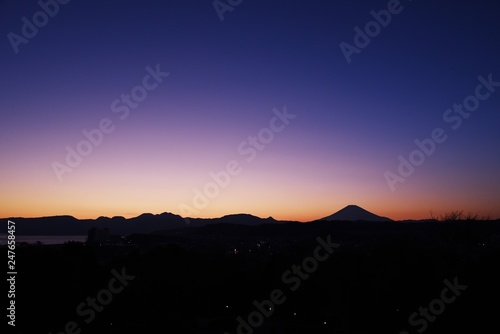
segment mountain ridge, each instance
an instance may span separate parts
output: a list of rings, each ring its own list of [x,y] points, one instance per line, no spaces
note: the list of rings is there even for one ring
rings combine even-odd
[[[133,233],[149,233],[160,230],[166,230],[190,227],[200,227],[212,224],[218,224],[220,223],[253,226],[264,224],[279,224],[284,223],[271,217],[263,218],[248,214],[232,214],[214,218],[192,218],[186,219],[178,215],[168,212],[164,212],[160,214],[143,213],[136,217],[126,218],[119,216],[108,217],[106,216],[100,216],[95,219],[79,219],[69,215],[62,215],[27,218],[19,217],[6,218],[3,220],[13,220],[16,224],[16,232],[20,235],[83,235],[87,234],[88,230],[93,227],[102,228],[108,228],[112,233],[123,235]]]

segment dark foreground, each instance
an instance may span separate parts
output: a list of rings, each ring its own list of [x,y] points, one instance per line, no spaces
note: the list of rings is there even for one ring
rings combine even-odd
[[[16,256],[17,271],[16,292],[16,333],[27,333],[222,333],[451,333],[456,332],[485,333],[497,328],[500,294],[500,222],[414,223],[325,223],[243,226],[223,224],[169,231],[148,235],[131,235],[123,242],[115,240],[91,244],[71,243],[60,246],[18,245]]]

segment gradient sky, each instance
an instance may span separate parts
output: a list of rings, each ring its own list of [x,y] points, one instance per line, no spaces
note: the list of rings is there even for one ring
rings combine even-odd
[[[387,9],[388,1],[243,1],[225,14],[222,22],[211,1],[72,1],[59,7],[59,12],[15,53],[8,36],[10,31],[21,36],[24,16],[33,23],[33,15],[42,9],[35,1],[0,1],[0,89],[1,217],[69,214],[79,218],[168,212],[195,217],[214,217],[243,212],[265,217],[306,221],[324,217],[351,203],[392,219],[420,219],[451,210],[464,210],[500,218],[500,86],[455,130],[442,118],[445,111],[474,93],[480,76],[500,82],[500,5],[490,0],[440,2],[401,0],[402,11],[347,63],[339,45],[342,41],[354,45],[355,25],[363,29],[373,19],[369,11]],[[434,128],[442,128],[448,138],[402,183],[397,183],[393,192],[383,174],[387,171],[397,173],[400,155],[406,158],[417,148],[413,140],[429,138]],[[53,168],[54,161],[65,164],[67,145],[74,149],[85,138],[81,131],[96,129],[104,118],[110,119],[114,128],[72,172],[64,173],[60,181]],[[147,66],[154,68],[158,65],[168,76],[122,120],[111,108],[112,102],[143,83]],[[269,126],[275,111],[284,109],[296,116],[250,161],[237,150],[240,144]],[[198,209],[194,207],[195,188],[202,191],[211,180],[209,173],[224,170],[229,161],[238,161],[241,173],[230,177],[230,183]],[[197,209],[189,214],[183,213],[182,204]]]

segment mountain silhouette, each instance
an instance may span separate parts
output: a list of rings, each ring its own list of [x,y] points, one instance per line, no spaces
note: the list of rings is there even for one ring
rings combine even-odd
[[[96,219],[78,219],[72,216],[53,216],[33,218],[23,218],[19,217],[7,218],[16,222],[16,232],[20,235],[85,235],[90,228],[94,227],[103,229],[106,228],[116,234],[124,235],[132,233],[150,233],[154,231],[176,229],[190,227],[201,227],[210,224],[232,224],[254,226],[264,224],[278,224],[283,223],[271,217],[267,218],[262,218],[248,214],[234,214],[216,218],[191,218],[187,220],[180,216],[169,212],[158,214],[144,213],[136,217],[130,218],[125,218],[120,216],[110,217],[101,216]]]
[[[374,214],[356,205],[349,205],[331,215],[326,217],[322,218],[322,220],[333,221],[365,221],[384,222],[393,221],[386,217],[382,217]]]

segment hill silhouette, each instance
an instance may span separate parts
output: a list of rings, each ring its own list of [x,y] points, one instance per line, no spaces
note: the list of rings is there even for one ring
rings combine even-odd
[[[150,233],[155,231],[176,229],[190,227],[200,227],[211,224],[233,224],[253,226],[264,224],[277,224],[282,223],[270,217],[266,219],[247,214],[238,214],[228,215],[217,218],[189,218],[189,221],[178,215],[167,212],[159,214],[145,213],[133,218],[125,218],[120,216],[116,216],[111,218],[102,216],[95,219],[78,219],[69,215],[28,218],[17,217],[8,219],[16,222],[16,232],[20,235],[86,235],[89,229],[93,227],[102,228],[107,228],[115,234],[122,235],[137,233]]]

